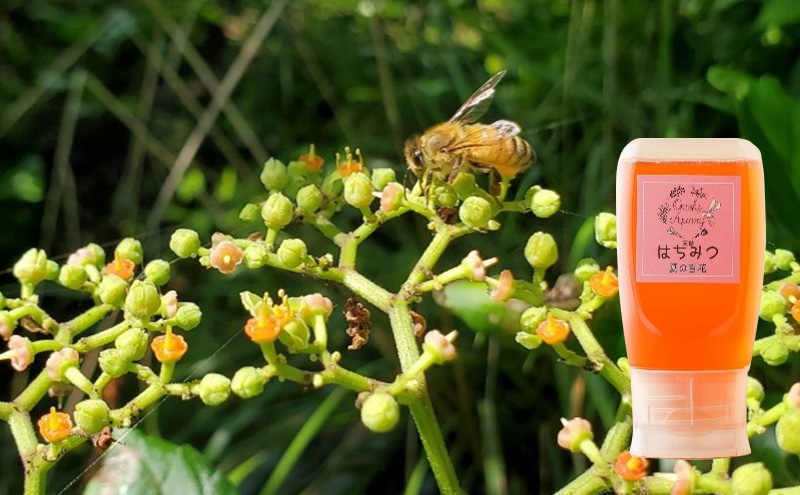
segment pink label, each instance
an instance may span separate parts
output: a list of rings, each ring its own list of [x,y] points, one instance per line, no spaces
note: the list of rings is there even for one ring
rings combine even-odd
[[[649,175],[637,175],[637,255],[636,280],[642,282],[684,282],[729,283],[739,282],[740,257],[741,181],[739,176]]]

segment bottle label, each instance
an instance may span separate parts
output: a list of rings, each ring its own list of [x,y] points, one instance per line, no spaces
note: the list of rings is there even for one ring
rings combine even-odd
[[[659,175],[637,175],[637,247],[636,280],[642,282],[678,282],[735,283],[740,281],[740,258],[741,180],[739,176]]]

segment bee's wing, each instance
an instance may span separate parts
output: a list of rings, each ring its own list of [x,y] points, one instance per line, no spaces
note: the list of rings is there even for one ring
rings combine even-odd
[[[497,73],[488,80],[469,97],[455,113],[450,120],[452,122],[472,123],[477,121],[486,111],[490,105],[495,93],[495,87],[507,72],[504,70]]]

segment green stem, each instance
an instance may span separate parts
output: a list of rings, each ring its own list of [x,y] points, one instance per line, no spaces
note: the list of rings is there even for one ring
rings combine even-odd
[[[782,401],[776,405],[753,418],[748,422],[747,427],[748,436],[751,437],[757,434],[763,433],[764,429],[771,424],[776,422],[785,414],[787,407],[786,403]]]
[[[453,227],[448,226],[438,231],[434,236],[431,242],[423,253],[404,285],[409,288],[417,285],[426,280],[430,275],[434,266],[451,242],[457,236]]]
[[[7,421],[14,409],[13,404],[9,402],[0,402],[0,420]]]
[[[130,322],[124,321],[98,333],[82,338],[76,342],[73,348],[79,352],[84,353],[89,351],[106,345],[112,342],[130,327]]]
[[[392,300],[392,294],[387,291],[356,271],[349,269],[345,269],[342,279],[342,283],[352,291],[383,311],[388,313]]]
[[[64,377],[71,383],[86,394],[91,398],[97,398],[94,385],[81,371],[77,366],[70,366],[64,373]]]
[[[20,409],[24,411],[30,411],[41,399],[47,392],[53,382],[49,377],[45,370],[44,370],[39,373],[35,379],[31,381],[27,387],[21,392],[13,402]]]
[[[70,330],[70,332],[73,337],[88,329],[101,320],[114,308],[110,305],[106,304],[101,304],[88,310],[62,325]]]
[[[714,460],[713,458],[711,471],[712,473],[721,474],[727,475],[730,469],[731,459],[729,458],[718,458]]]
[[[561,489],[554,495],[597,495],[608,492],[608,482],[601,476],[602,472],[595,465],[583,473]]]

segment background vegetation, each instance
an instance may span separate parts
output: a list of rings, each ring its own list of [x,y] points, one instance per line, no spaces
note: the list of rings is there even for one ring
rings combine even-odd
[[[361,147],[369,167],[388,164],[403,172],[401,149],[405,137],[445,118],[492,72],[508,69],[488,118],[509,118],[521,123],[540,160],[518,183],[519,191],[536,182],[561,193],[564,211],[545,223],[532,216],[508,218],[500,235],[463,241],[452,253],[454,263],[478,242],[483,256],[500,256],[508,268],[525,262],[520,252],[529,234],[541,228],[552,231],[562,248],[561,271],[570,271],[584,255],[614,264],[613,253],[593,244],[592,215],[613,208],[615,162],[623,146],[635,137],[747,137],[761,149],[766,172],[770,246],[797,250],[800,201],[800,10],[794,0],[669,0],[624,2],[620,0],[347,1],[270,2],[191,0],[183,2],[58,2],[6,0],[0,7],[0,205],[2,217],[0,292],[13,287],[10,266],[31,245],[66,254],[90,241],[109,246],[126,234],[143,238],[149,256],[169,256],[165,243],[176,224],[194,228],[206,236],[218,228],[228,230],[244,202],[263,190],[256,177],[265,158],[295,159],[313,141],[328,160],[345,145]],[[513,341],[513,329],[488,323],[486,308],[425,307],[431,325],[474,329],[461,335],[459,360],[431,374],[431,393],[468,493],[550,493],[584,468],[554,443],[559,417],[581,415],[599,426],[612,424],[616,397],[602,379],[556,364],[540,350],[530,355]],[[176,401],[148,416],[139,429],[198,449],[210,463],[237,480],[242,494],[259,493],[281,454],[311,414],[327,414],[322,431],[292,469],[280,493],[401,493],[420,456],[415,434],[402,427],[387,435],[371,435],[358,421],[351,399],[304,392],[294,387],[270,386],[264,395],[247,403],[233,400],[216,409]],[[229,374],[240,362],[258,359],[256,348],[237,336],[243,320],[237,293],[245,288],[286,288],[291,293],[322,291],[344,300],[321,283],[271,272],[245,272],[223,282],[219,274],[183,265],[182,293],[205,308],[204,331],[192,333],[194,374],[214,369]],[[364,246],[365,275],[395,286],[429,235],[421,222],[406,218]],[[377,318],[370,346],[344,354],[353,369],[371,363],[387,380],[398,368],[386,322]],[[798,465],[784,458],[768,434],[754,442],[752,457],[768,464],[778,484],[798,483]],[[613,358],[625,354],[618,314],[612,305],[599,315],[594,330]],[[21,480],[9,433],[0,430],[0,492],[19,493]],[[800,378],[797,355],[787,375],[754,361],[755,374],[767,386],[769,403]],[[81,473],[94,454],[88,449],[55,471],[54,490],[82,476],[67,492],[79,492],[93,472]],[[20,386],[7,366],[0,368],[0,400],[11,396]],[[340,313],[333,348],[345,348],[344,319]],[[432,477],[425,475],[419,493],[435,493]],[[133,384],[119,383],[119,395],[130,395]],[[265,29],[263,43],[252,35],[259,25]],[[67,314],[81,304],[60,308]]]

